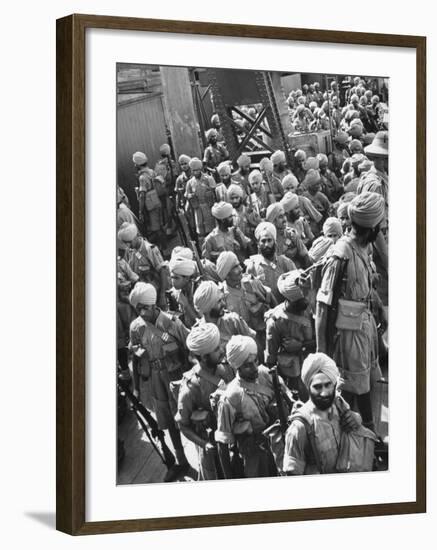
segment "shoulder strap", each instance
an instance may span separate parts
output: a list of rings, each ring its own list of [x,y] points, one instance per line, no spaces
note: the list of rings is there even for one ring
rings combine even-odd
[[[324,472],[323,465],[320,458],[317,448],[315,438],[315,433],[314,429],[313,424],[305,415],[298,411],[293,414],[291,420],[292,422],[296,420],[300,421],[305,427],[311,450],[315,460],[318,469],[321,474],[325,473]]]

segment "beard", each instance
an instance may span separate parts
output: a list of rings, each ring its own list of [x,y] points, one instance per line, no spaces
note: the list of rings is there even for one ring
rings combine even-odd
[[[276,167],[276,171],[279,173],[283,173],[285,170],[285,166],[281,164]]]
[[[218,306],[220,307],[215,307],[210,310],[210,316],[216,319],[217,319],[223,316],[224,314],[224,307],[222,306]]]
[[[291,304],[289,304],[289,308],[286,309],[290,311],[290,312],[298,315],[307,309],[308,305],[308,303],[307,299],[303,298],[302,298],[297,301]]]
[[[266,246],[262,248],[260,248],[260,252],[266,259],[271,260],[274,258],[276,250],[276,245],[274,244],[271,246]]]
[[[333,403],[333,402],[335,398],[335,391],[333,391],[331,395],[323,397],[316,395],[314,395],[310,390],[310,398],[311,400],[318,409],[323,411],[329,409]]]
[[[376,241],[379,231],[379,226],[376,228],[374,228],[370,230],[367,238],[367,242],[368,244],[373,243]]]

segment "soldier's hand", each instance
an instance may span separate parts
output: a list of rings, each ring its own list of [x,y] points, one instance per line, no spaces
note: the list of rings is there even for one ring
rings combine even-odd
[[[204,448],[205,453],[208,455],[210,455],[214,453],[215,452],[215,448],[214,445],[208,442],[207,442]]]
[[[357,415],[355,415],[351,410],[347,410],[341,415],[340,420],[341,428],[346,432],[350,432],[356,430],[360,425]]]

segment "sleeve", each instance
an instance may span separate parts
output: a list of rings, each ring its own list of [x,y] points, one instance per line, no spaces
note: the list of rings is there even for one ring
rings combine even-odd
[[[267,320],[266,327],[266,341],[265,360],[268,365],[272,365],[276,364],[277,360],[277,356],[280,345],[280,336],[278,331],[274,320],[271,318]]]
[[[158,247],[154,245],[152,245],[148,247],[148,258],[153,268],[157,270],[157,271],[160,270],[164,263],[164,261],[160,251]]]
[[[339,258],[332,256],[328,261],[323,271],[322,281],[319,290],[317,294],[317,301],[325,304],[329,306],[332,306],[333,295],[335,287],[335,284],[340,266]]]
[[[185,426],[191,426],[191,415],[195,407],[194,406],[193,396],[189,386],[189,382],[185,379],[181,385],[178,398],[177,412],[175,416],[175,421]]]
[[[251,239],[244,235],[240,228],[236,227],[234,227],[234,234],[237,241],[245,248],[251,243]]]
[[[305,449],[307,440],[306,429],[303,423],[298,421],[293,421],[286,433],[283,467],[284,472],[296,475],[300,475],[304,474],[306,464]]]
[[[177,336],[179,340],[182,344],[185,349],[186,347],[186,341],[187,337],[190,332],[188,328],[184,325],[180,319],[175,319],[174,324],[175,322],[175,327],[177,332]]]
[[[124,262],[123,267],[124,269],[126,274],[130,281],[134,283],[138,281],[139,277],[131,268],[128,263],[124,260],[122,261]]]
[[[242,335],[251,337],[255,339],[256,337],[256,331],[252,330],[247,324],[246,321],[237,315],[235,317],[235,322],[237,333]]]
[[[232,431],[235,419],[236,413],[235,409],[226,396],[222,396],[219,402],[217,412],[217,429],[215,433],[215,440],[220,443],[227,444],[232,444],[235,440],[234,435]]]

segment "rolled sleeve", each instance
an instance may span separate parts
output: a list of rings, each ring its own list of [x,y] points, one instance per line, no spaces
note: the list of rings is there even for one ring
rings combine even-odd
[[[217,429],[215,433],[215,440],[220,443],[227,444],[233,444],[235,440],[234,434],[232,432],[233,425],[235,420],[235,409],[226,397],[222,397],[219,402],[217,413]]]
[[[304,474],[306,465],[305,448],[307,440],[306,429],[302,423],[298,421],[293,421],[286,434],[283,468],[284,472],[295,475],[300,475]]]

